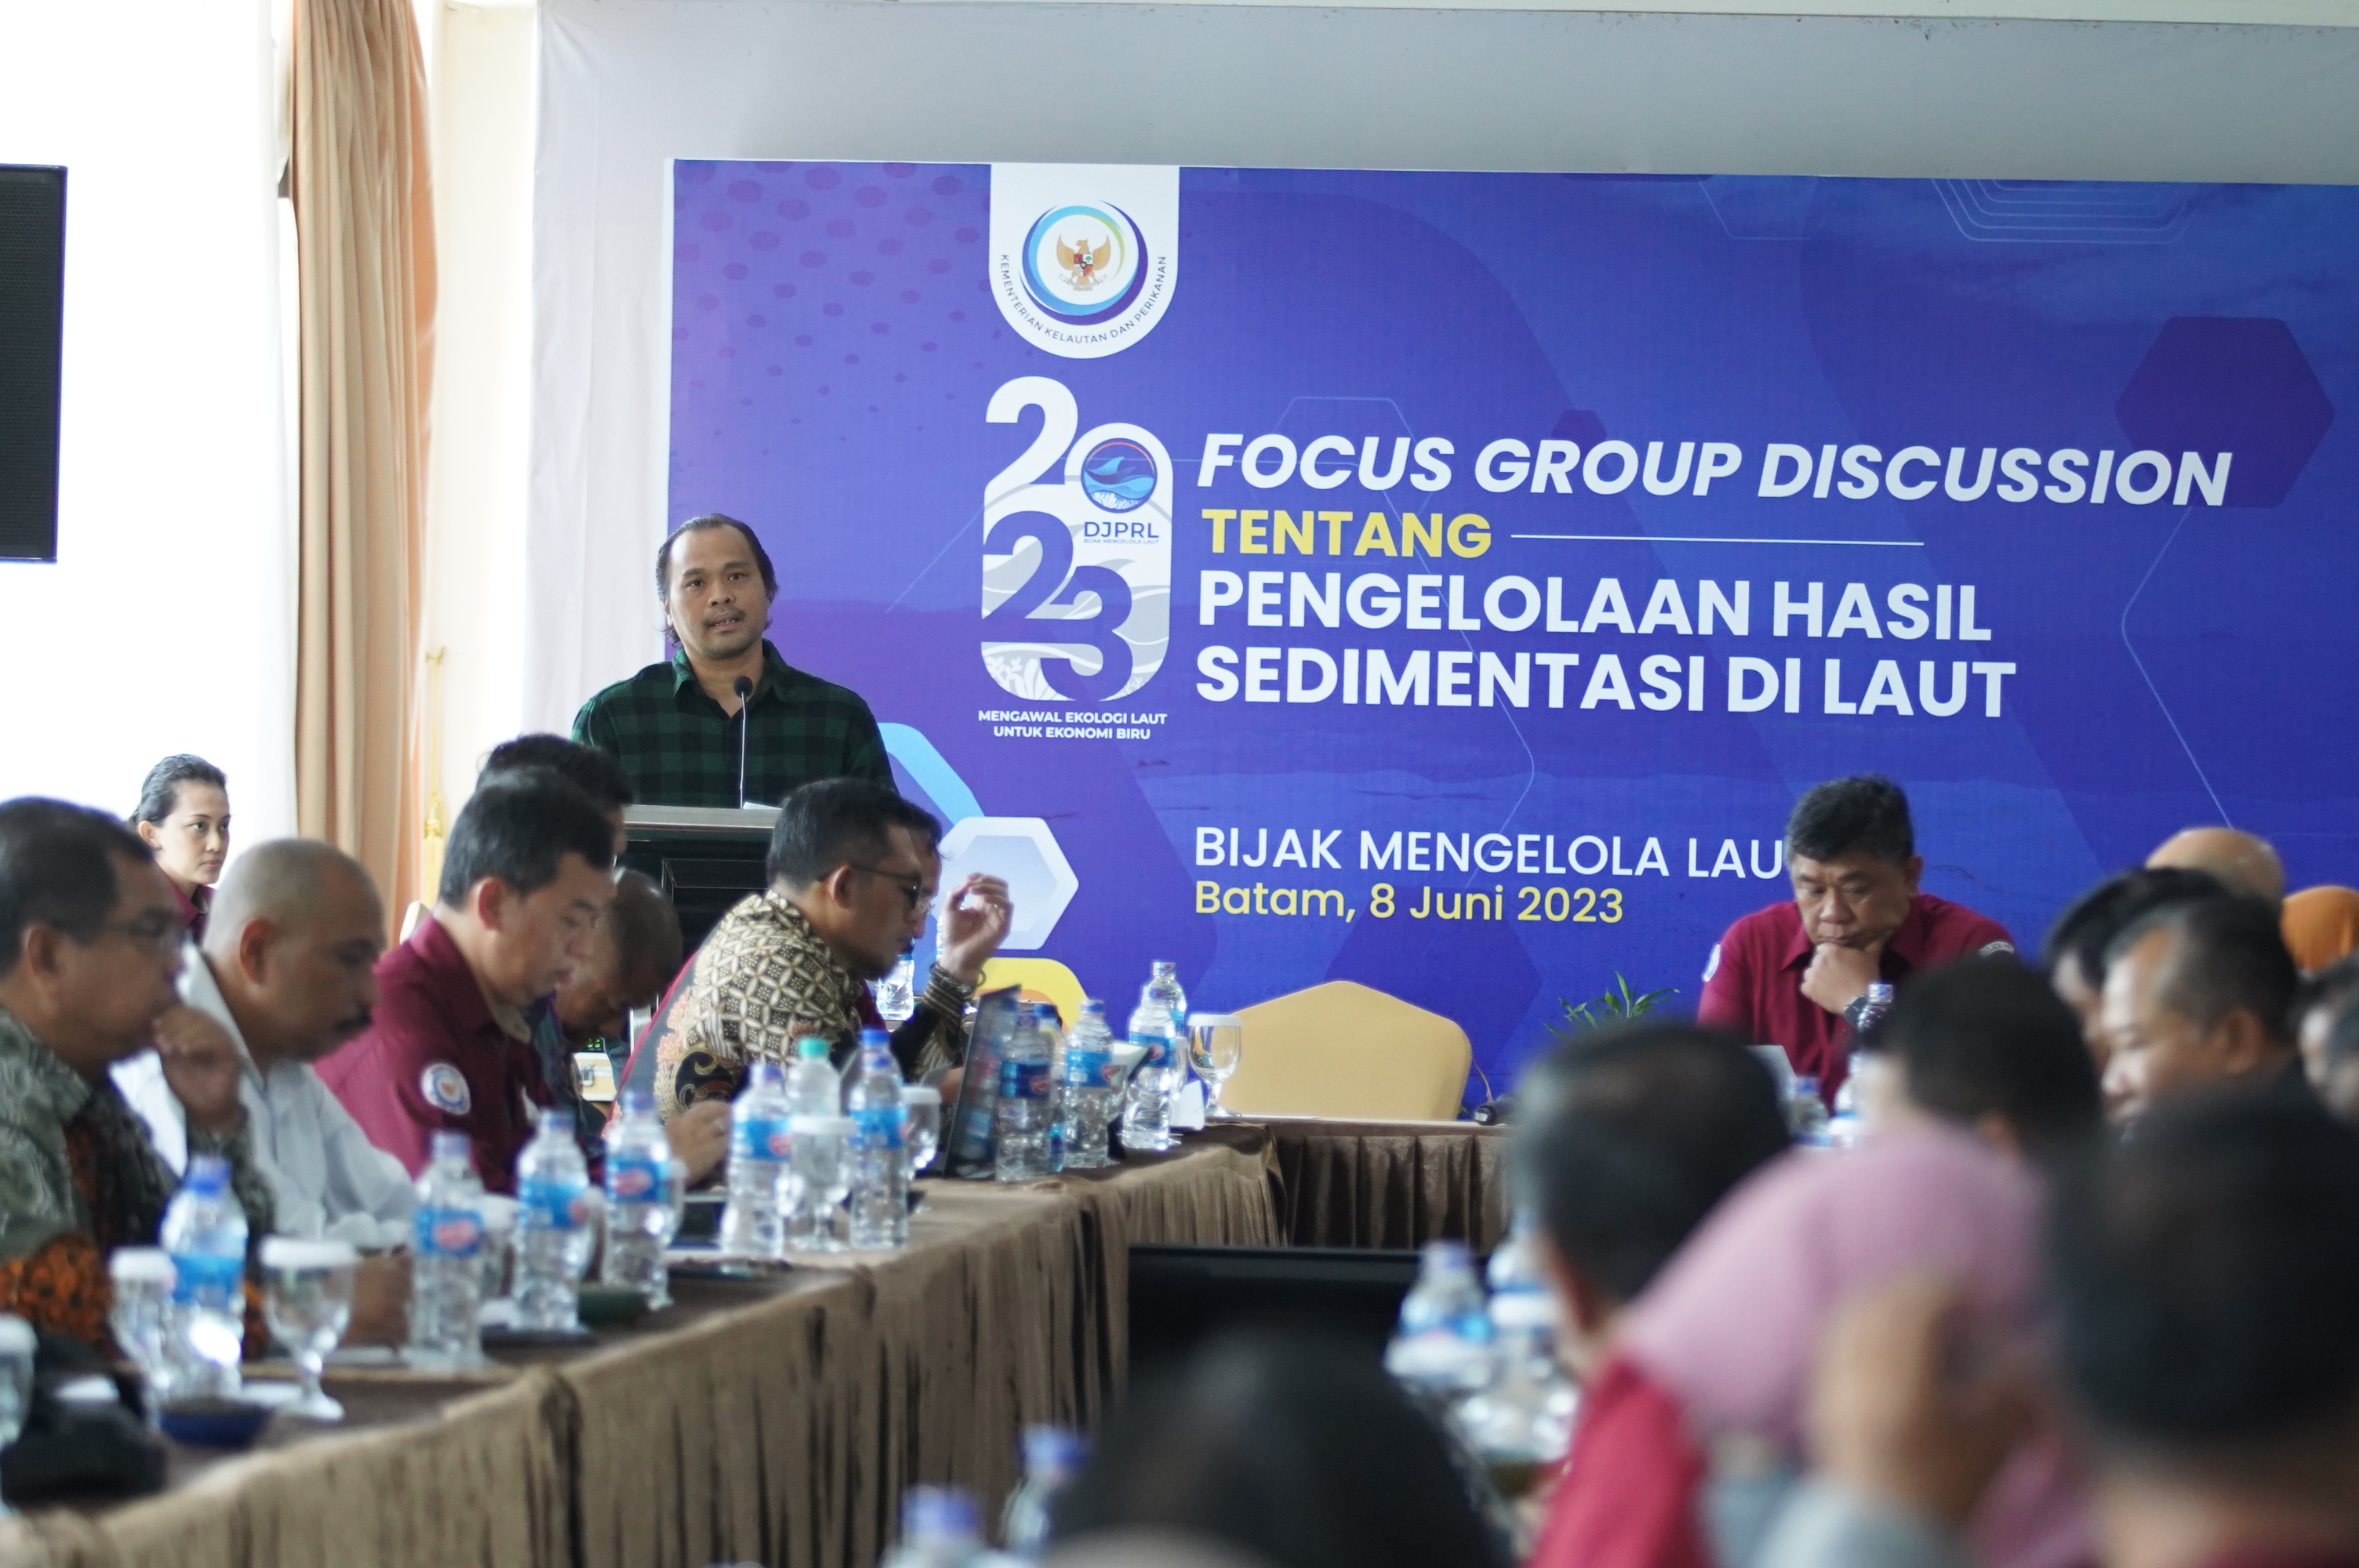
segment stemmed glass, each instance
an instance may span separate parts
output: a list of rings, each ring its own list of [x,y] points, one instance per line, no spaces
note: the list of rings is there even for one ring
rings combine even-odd
[[[1188,1022],[1190,1065],[1208,1086],[1210,1101],[1207,1110],[1207,1120],[1236,1119],[1236,1114],[1221,1107],[1218,1100],[1223,1085],[1240,1065],[1243,1042],[1243,1021],[1234,1014],[1199,1013],[1190,1015]]]
[[[0,1449],[14,1444],[22,1430],[33,1390],[38,1338],[32,1326],[21,1317],[0,1315]],[[0,1516],[13,1515],[16,1510],[0,1498]]]
[[[850,1190],[849,1143],[854,1123],[846,1117],[797,1116],[791,1120],[792,1146],[791,1165],[798,1187],[789,1228],[789,1248],[805,1250],[832,1251],[846,1249],[846,1243],[837,1233],[836,1216]]]
[[[301,1379],[301,1393],[288,1413],[321,1422],[340,1422],[345,1414],[341,1404],[324,1392],[321,1382],[326,1356],[337,1346],[350,1323],[359,1260],[356,1249],[349,1241],[272,1236],[264,1240],[259,1256],[265,1278],[265,1316],[273,1334],[292,1354]]]

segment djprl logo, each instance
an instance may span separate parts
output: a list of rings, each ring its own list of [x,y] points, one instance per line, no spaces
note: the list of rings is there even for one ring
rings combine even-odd
[[[1090,501],[1109,512],[1127,513],[1145,503],[1156,490],[1158,470],[1156,460],[1137,440],[1116,437],[1098,443],[1088,451],[1079,467],[1082,485]]]
[[[1029,228],[1022,250],[1025,287],[1034,305],[1047,315],[1071,325],[1086,325],[1118,314],[1136,299],[1147,273],[1146,239],[1135,220],[1111,202],[1060,205],[1042,213]]]

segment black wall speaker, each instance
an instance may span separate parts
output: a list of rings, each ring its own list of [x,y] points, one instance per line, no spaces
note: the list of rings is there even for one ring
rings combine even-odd
[[[60,168],[0,166],[0,559],[56,560],[66,169]]]

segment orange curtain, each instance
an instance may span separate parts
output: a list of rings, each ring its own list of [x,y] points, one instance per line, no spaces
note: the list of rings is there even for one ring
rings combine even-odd
[[[353,853],[376,878],[391,920],[417,895],[420,859],[418,625],[435,283],[425,70],[409,0],[294,0],[290,186],[296,218],[299,304],[299,579],[296,756],[299,828]]]

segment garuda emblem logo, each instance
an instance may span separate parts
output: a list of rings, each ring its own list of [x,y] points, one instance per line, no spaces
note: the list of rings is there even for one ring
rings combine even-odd
[[[1077,291],[1093,290],[1101,282],[1100,270],[1104,265],[1112,245],[1102,242],[1093,248],[1086,238],[1076,244],[1069,244],[1060,236],[1056,248],[1059,262],[1063,270],[1063,282]]]

